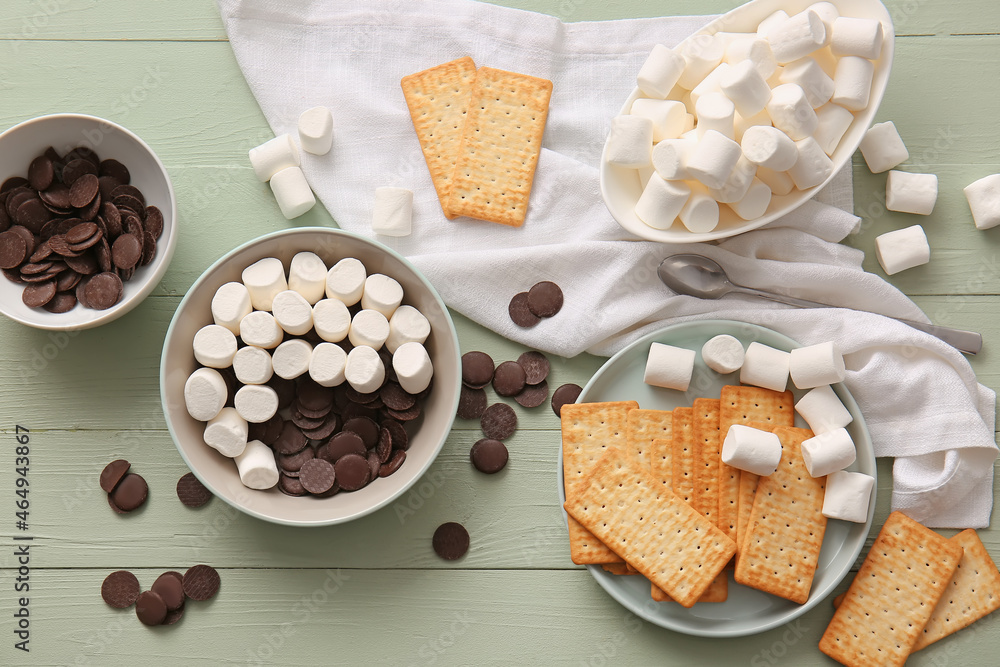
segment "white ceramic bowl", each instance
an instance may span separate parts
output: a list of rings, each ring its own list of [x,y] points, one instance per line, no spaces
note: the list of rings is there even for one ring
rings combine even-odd
[[[297,228],[265,235],[229,252],[207,269],[188,291],[172,319],[163,348],[160,371],[161,400],[166,422],[179,452],[191,470],[216,496],[243,512],[271,522],[296,526],[323,526],[357,519],[390,503],[406,491],[425,473],[440,451],[455,419],[461,383],[459,345],[454,325],[445,305],[430,283],[401,256],[377,242],[341,230],[326,228]],[[411,436],[406,458],[399,471],[388,477],[378,479],[357,492],[342,492],[329,498],[290,497],[275,488],[265,491],[247,489],[241,482],[234,462],[203,443],[204,423],[192,419],[186,409],[183,396],[184,382],[198,366],[191,351],[195,332],[212,321],[210,302],[220,285],[240,279],[244,268],[265,257],[281,258],[287,271],[292,256],[303,251],[315,252],[330,266],[345,257],[358,258],[370,273],[382,273],[397,279],[404,289],[403,303],[414,306],[430,320],[431,333],[425,344],[434,366],[433,388],[423,406],[423,416],[407,428]]]
[[[156,205],[163,212],[164,226],[154,259],[148,266],[138,267],[132,279],[124,283],[124,294],[119,303],[107,310],[90,309],[78,304],[70,311],[60,314],[51,313],[41,308],[30,308],[22,302],[23,287],[0,275],[0,311],[13,320],[32,327],[49,330],[73,330],[93,328],[117,319],[134,308],[157,286],[170,264],[177,241],[176,203],[172,184],[166,169],[152,149],[140,138],[122,126],[97,117],[79,114],[52,114],[25,121],[0,134],[0,183],[13,176],[26,177],[29,163],[51,145],[63,156],[77,146],[84,146],[94,151],[103,159],[113,158],[125,165],[131,174],[131,183],[142,191],[149,205]]]
[[[726,206],[720,206],[720,223],[713,231],[705,233],[691,233],[678,220],[669,229],[661,230],[648,226],[635,215],[634,208],[642,191],[636,169],[619,169],[609,165],[603,153],[600,168],[600,183],[602,195],[611,214],[624,229],[631,233],[648,240],[671,243],[688,243],[718,240],[757,228],[792,211],[810,199],[821,189],[849,162],[874,118],[887,86],[894,53],[894,33],[892,19],[884,5],[876,0],[831,0],[843,16],[877,19],[883,23],[884,41],[882,53],[876,64],[868,108],[858,112],[831,158],[834,164],[833,172],[823,183],[805,190],[795,190],[786,196],[774,196],[764,215],[749,221],[741,219]],[[680,46],[700,35],[722,32],[753,32],[761,20],[781,8],[791,16],[813,4],[816,0],[754,0],[719,17],[682,42]],[[642,96],[637,87],[625,102],[620,113],[627,114],[634,100]]]

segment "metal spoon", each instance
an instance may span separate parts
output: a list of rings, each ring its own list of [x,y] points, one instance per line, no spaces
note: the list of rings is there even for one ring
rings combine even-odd
[[[808,308],[819,307],[832,307],[827,304],[786,296],[743,286],[731,282],[722,266],[710,258],[695,254],[678,254],[666,257],[660,264],[657,271],[662,282],[676,293],[706,299],[717,299],[730,293],[748,294],[798,307]],[[979,333],[897,318],[893,318],[914,328],[935,336],[964,353],[974,355],[981,351],[983,337]]]

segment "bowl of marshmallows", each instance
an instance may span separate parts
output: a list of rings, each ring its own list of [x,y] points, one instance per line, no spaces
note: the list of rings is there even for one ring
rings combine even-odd
[[[611,214],[625,230],[648,240],[677,243],[712,241],[755,229],[788,213],[809,200],[849,162],[874,117],[888,82],[894,48],[894,30],[888,11],[878,0],[834,0],[830,2],[755,0],[719,17],[672,49],[657,44],[637,74],[637,86],[611,124],[601,163],[601,191]]]
[[[162,351],[160,375],[161,400],[168,428],[185,463],[212,492],[241,511],[265,520],[295,526],[328,525],[352,520],[389,504],[418,480],[436,458],[453,424],[460,390],[460,354],[456,332],[448,310],[430,283],[407,260],[376,242],[335,228],[296,228],[263,236],[224,255],[194,283],[173,316]]]

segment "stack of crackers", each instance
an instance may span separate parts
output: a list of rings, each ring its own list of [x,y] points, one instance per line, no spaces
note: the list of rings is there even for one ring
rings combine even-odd
[[[405,77],[400,81],[419,141],[444,213],[448,219],[463,216],[519,227],[524,223],[547,117],[553,83],[548,80],[487,67],[477,69],[471,57],[464,57]]]

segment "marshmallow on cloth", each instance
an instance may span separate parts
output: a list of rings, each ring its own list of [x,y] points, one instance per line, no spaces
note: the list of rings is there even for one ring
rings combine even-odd
[[[866,474],[841,470],[831,473],[827,476],[823,508],[822,513],[825,517],[858,523],[863,523],[867,521],[871,500],[871,494],[874,483],[874,478]]]
[[[633,115],[620,115],[612,119],[611,129],[607,141],[606,157],[608,162],[614,166],[626,168],[640,168],[650,164],[651,153],[653,138],[653,122],[648,117]]]
[[[340,300],[347,306],[352,306],[362,299],[367,273],[363,263],[355,258],[343,258],[329,270],[326,280],[326,297]]]
[[[208,422],[205,428],[203,438],[206,443],[223,455],[232,458],[242,453],[247,443],[248,433],[248,422],[232,407],[224,407],[217,416]]]
[[[734,138],[734,119],[735,107],[732,101],[724,94],[720,92],[713,92],[703,96],[696,102],[696,114],[698,118],[696,129],[699,138],[703,138],[705,133],[710,130],[715,130],[730,139]]]
[[[244,343],[264,349],[272,349],[278,346],[283,338],[283,332],[270,312],[258,310],[247,315],[241,322],[241,338]]]
[[[718,225],[720,213],[718,202],[708,189],[697,183],[692,183],[692,192],[687,202],[677,216],[688,230],[694,233],[706,233],[711,231]]]
[[[663,180],[682,180],[689,177],[686,166],[687,158],[697,144],[696,140],[678,138],[660,141],[652,148],[652,165],[656,172]]]
[[[766,110],[772,120],[775,127],[782,131],[795,141],[809,137],[817,129],[818,119],[801,86],[793,83],[786,83],[773,88],[771,97],[766,106]]]
[[[1000,225],[1000,174],[994,174],[982,178],[965,187],[963,191],[969,204],[977,229],[988,229]]]
[[[782,447],[778,436],[771,432],[757,429],[739,424],[731,425],[725,437],[721,452],[721,460],[728,465],[761,476],[769,476],[775,472],[782,456]]]
[[[428,353],[421,343],[412,341],[403,344],[396,350],[392,357],[393,369],[396,373],[399,384],[404,391],[412,395],[418,394],[426,389],[429,385],[433,376],[433,366]]]
[[[380,388],[385,378],[385,367],[376,350],[367,346],[359,346],[353,348],[348,354],[345,369],[345,377],[350,386],[360,393],[364,394],[374,392]]]
[[[372,223],[372,231],[381,235],[395,237],[408,236],[412,230],[412,216],[413,194],[412,190],[398,187],[376,187]]]
[[[768,186],[774,195],[781,196],[787,195],[794,189],[795,185],[791,177],[784,171],[777,171],[764,167],[759,167],[757,173],[757,178],[761,180],[764,184]]]
[[[411,305],[400,305],[389,320],[389,334],[385,342],[385,347],[390,353],[394,353],[403,344],[407,342],[417,342],[423,344],[430,334],[431,329],[430,324],[426,317]]]
[[[277,413],[279,401],[278,395],[272,387],[265,385],[245,385],[238,390],[234,398],[234,406],[238,413],[249,423],[262,423],[267,421]]]
[[[844,56],[838,62],[834,75],[834,90],[831,101],[852,111],[860,111],[868,106],[874,74],[874,65],[872,61],[858,56]]]
[[[298,121],[298,133],[301,146],[306,152],[316,155],[324,155],[328,153],[332,145],[333,133],[333,118],[329,108],[320,106],[308,109],[301,114]]]
[[[687,166],[689,174],[709,188],[720,188],[729,176],[742,154],[741,146],[730,138],[714,130],[708,130],[700,138],[694,149],[688,157]]]
[[[846,373],[844,358],[838,346],[832,342],[825,342],[792,350],[789,359],[789,371],[792,381],[798,389],[808,389],[840,382],[844,380]]]
[[[242,453],[235,458],[241,481],[245,486],[252,489],[261,490],[272,488],[278,481],[280,476],[273,451],[259,439],[248,442]]]
[[[253,309],[264,311],[270,311],[274,297],[279,293],[288,289],[284,268],[281,260],[274,258],[264,258],[245,268],[242,273],[242,281],[249,293]]]
[[[826,27],[819,15],[814,11],[807,9],[787,19],[770,30],[767,36],[777,62],[782,65],[799,59],[812,53],[826,44]]]
[[[828,103],[816,110],[818,122],[816,130],[812,136],[828,156],[833,154],[854,118],[853,114],[848,110],[838,105],[832,103]]]
[[[631,115],[649,118],[653,125],[652,142],[658,142],[667,139],[673,139],[680,136],[685,130],[687,113],[685,105],[679,101],[639,98],[634,101],[630,111]]]
[[[831,159],[811,135],[795,142],[797,157],[795,164],[787,171],[797,188],[804,190],[819,185],[832,175],[834,166]]]
[[[856,447],[849,433],[843,428],[838,428],[833,430],[817,435],[802,442],[801,451],[804,463],[810,475],[815,478],[822,477],[846,468],[856,460]]]
[[[320,385],[326,387],[332,387],[342,384],[345,380],[347,353],[340,346],[333,343],[324,342],[315,346],[310,360],[308,372],[311,378]]]
[[[309,304],[313,305],[323,298],[326,286],[327,268],[322,259],[313,252],[304,251],[296,254],[291,261],[287,280],[288,288],[297,292],[303,296]]]
[[[316,202],[315,196],[307,182],[303,173],[299,167],[289,167],[274,174],[270,180],[270,186],[273,194],[283,215],[287,219],[293,219],[302,215],[314,207]]]
[[[260,385],[266,383],[273,375],[272,361],[270,353],[263,349],[249,345],[238,349],[233,361],[233,369],[239,382],[245,385]]]
[[[651,98],[665,99],[677,82],[685,68],[685,59],[678,53],[661,44],[656,44],[640,69],[637,78],[637,84],[642,93]]]
[[[689,349],[653,342],[650,346],[644,373],[644,382],[649,385],[682,391],[687,391],[693,372],[695,357],[695,351]]]
[[[779,129],[769,126],[755,126],[747,129],[743,135],[741,145],[745,157],[754,164],[781,172],[788,170],[794,165],[798,157],[798,152],[794,141]]]
[[[288,134],[282,134],[249,151],[249,159],[256,175],[261,182],[265,182],[271,179],[273,175],[284,169],[291,167],[298,167],[300,163],[299,151],[292,137]]]
[[[833,32],[830,44],[834,56],[858,56],[871,60],[876,60],[881,52],[884,38],[882,25],[878,20],[862,18],[846,17],[838,17],[833,23]]]
[[[291,339],[280,344],[274,351],[272,355],[273,373],[286,380],[294,379],[308,372],[310,362],[312,354],[312,346],[308,341],[301,339]]]
[[[672,225],[687,202],[691,194],[691,189],[681,181],[666,181],[655,171],[647,183],[634,209],[637,217],[650,227],[658,229],[667,229]]]
[[[938,180],[936,174],[921,174],[890,170],[888,174],[886,185],[886,206],[887,210],[924,215],[930,215],[936,202],[938,191]]]
[[[859,148],[870,170],[874,173],[880,173],[893,168],[908,159],[908,152],[893,122],[888,121],[875,124],[868,129],[860,143]]]
[[[828,384],[815,388],[806,393],[795,405],[796,412],[803,417],[815,435],[819,435],[846,426],[852,422],[853,418],[834,391]]]
[[[228,387],[223,377],[217,370],[210,368],[199,368],[190,375],[185,384],[184,391],[185,406],[192,418],[201,421],[208,421],[216,417],[225,405],[228,395]]]
[[[930,258],[930,247],[926,236],[920,224],[880,235],[875,239],[877,259],[885,272],[889,275],[927,263]]]
[[[237,350],[237,344],[236,337],[231,330],[219,325],[214,324],[203,327],[195,335],[193,341],[193,350],[196,360],[204,366],[215,368],[227,368],[231,365]]]
[[[744,361],[745,351],[741,342],[735,337],[725,334],[720,334],[707,341],[703,346],[701,351],[702,359],[709,368],[721,374],[728,374],[740,369]]]
[[[739,217],[745,220],[753,220],[764,215],[770,203],[773,194],[771,189],[758,178],[754,177],[745,195],[738,201],[727,204]]]
[[[790,354],[755,341],[748,346],[740,373],[740,382],[780,392],[785,390],[789,375]]]
[[[226,327],[236,335],[240,335],[240,323],[245,316],[252,312],[252,308],[250,295],[245,285],[239,282],[230,282],[223,285],[216,291],[211,304],[211,308],[215,324]]]

